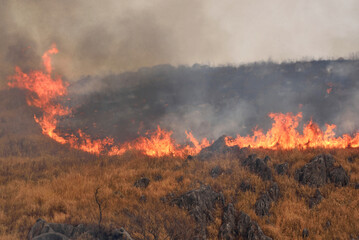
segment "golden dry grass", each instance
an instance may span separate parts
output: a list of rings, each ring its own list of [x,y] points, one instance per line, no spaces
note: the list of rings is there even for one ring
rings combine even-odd
[[[275,239],[300,239],[303,228],[309,228],[310,239],[350,239],[350,237],[359,235],[359,190],[355,190],[353,185],[341,188],[329,184],[319,189],[325,198],[317,207],[308,209],[307,197],[314,194],[315,189],[298,184],[293,177],[295,170],[302,166],[318,153],[327,152],[333,154],[335,158],[350,174],[351,183],[359,182],[359,159],[352,164],[346,160],[348,156],[359,154],[358,150],[300,150],[282,151],[252,150],[262,157],[269,155],[272,160],[268,163],[272,167],[276,163],[288,162],[290,166],[290,176],[273,175],[281,190],[281,198],[271,207],[271,216],[261,218],[255,215],[253,206],[260,193],[264,191],[271,183],[262,181],[259,177],[240,166],[239,162],[228,157],[203,162],[198,160],[186,162],[182,159],[173,157],[151,158],[132,152],[119,157],[94,156],[76,151],[69,151],[63,147],[55,147],[50,144],[46,153],[33,157],[11,156],[0,158],[0,239],[24,239],[31,226],[40,217],[50,222],[97,224],[98,218],[98,209],[94,197],[95,189],[100,187],[99,196],[103,202],[103,227],[108,228],[124,227],[137,239],[143,239],[144,235],[150,239],[164,239],[166,229],[172,228],[183,231],[195,223],[186,211],[162,202],[160,198],[170,193],[178,195],[198,187],[203,183],[211,185],[216,191],[222,191],[227,202],[233,202],[236,208],[245,212],[261,226],[265,234]],[[209,239],[216,239],[221,222],[222,211],[218,208],[214,214],[216,218],[208,228]],[[242,180],[249,180],[256,188],[256,192],[240,192],[239,187]],[[210,169],[218,164],[228,172],[214,179],[209,175]],[[146,189],[135,188],[133,183],[141,177],[147,177],[152,181]],[[147,196],[147,202],[140,202],[140,196]],[[328,229],[325,225],[328,219],[332,223]],[[162,175],[162,180],[155,181],[157,175]],[[183,175],[183,181],[177,180]]]

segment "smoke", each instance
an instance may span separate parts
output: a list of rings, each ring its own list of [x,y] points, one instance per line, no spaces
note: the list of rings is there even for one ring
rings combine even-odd
[[[324,131],[326,123],[338,125],[336,132],[340,134],[347,133],[351,134],[359,129],[359,124],[356,120],[359,116],[359,108],[357,104],[359,97],[358,77],[359,73],[359,60],[327,60],[325,61],[295,62],[278,64],[271,62],[266,62],[244,65],[237,67],[226,66],[220,67],[213,67],[201,65],[175,67],[168,65],[161,65],[151,68],[143,68],[136,72],[130,72],[116,75],[109,75],[103,78],[95,78],[87,77],[70,86],[71,107],[75,110],[73,118],[62,121],[62,128],[76,129],[87,125],[86,131],[92,135],[102,137],[110,135],[121,141],[134,138],[159,125],[164,128],[174,131],[174,136],[178,141],[186,138],[185,131],[192,131],[196,137],[215,139],[224,134],[234,136],[238,134],[244,135],[249,134],[257,127],[266,130],[271,127],[271,121],[267,114],[271,112],[291,112],[296,113],[303,112],[302,124],[308,122],[312,118]]]
[[[106,0],[102,1],[88,0],[72,1],[68,0],[54,1],[39,0],[35,1],[9,0],[1,0],[0,28],[2,35],[0,42],[0,51],[1,77],[3,82],[15,65],[31,68],[35,67],[36,60],[52,43],[56,43],[61,51],[54,62],[56,71],[71,81],[75,81],[82,76],[91,75],[99,75],[136,70],[141,67],[162,64],[180,65],[184,64],[191,65],[195,63],[215,65],[220,64],[250,62],[271,59],[278,61],[289,59],[300,59],[304,57],[324,58],[346,56],[359,50],[359,2],[355,0],[340,2],[334,0],[300,1],[273,0],[264,2],[243,0],[239,1],[163,0],[145,1]]]
[[[61,128],[70,129],[82,128],[94,136],[115,136],[119,141],[133,138],[158,125],[174,131],[174,136],[179,139],[185,139],[185,130],[192,131],[196,137],[215,138],[223,134],[247,134],[257,125],[266,129],[271,126],[267,116],[268,112],[303,112],[305,122],[311,117],[322,126],[326,123],[336,123],[340,132],[351,132],[357,129],[359,90],[357,82],[358,66],[357,61],[329,61],[288,63],[276,64],[272,62],[242,65],[237,64],[271,59],[276,62],[292,59],[334,59],[358,52],[359,45],[359,2],[355,0],[340,2],[334,0],[298,1],[273,0],[269,1],[228,1],[173,0],[137,1],[113,0],[45,1],[0,0],[0,87],[6,83],[16,64],[25,71],[39,68],[40,56],[52,43],[56,43],[61,52],[53,59],[54,71],[73,84],[69,88],[71,101],[65,103],[74,108],[73,119],[61,119]],[[327,94],[327,88],[332,88],[331,92]]]
[[[150,4],[146,1],[124,1],[106,0],[101,2],[92,0],[75,1],[48,1],[44,0],[34,1],[4,1],[2,5],[1,28],[5,34],[5,38],[2,38],[1,46],[7,54],[3,55],[1,61],[6,62],[8,56],[17,53],[12,51],[14,45],[20,49],[30,46],[31,50],[24,50],[24,54],[30,54],[26,51],[32,51],[34,56],[42,54],[52,43],[56,43],[61,52],[54,62],[57,72],[62,74],[72,81],[76,81],[79,76],[105,74],[112,72],[118,73],[128,70],[135,70],[140,67],[168,63],[176,64],[209,61],[226,52],[227,47],[220,41],[227,35],[213,18],[207,16],[205,2],[201,1],[170,1],[156,0]],[[14,42],[13,39],[22,39],[26,37],[27,41]],[[10,64],[22,64],[21,58],[15,63]]]

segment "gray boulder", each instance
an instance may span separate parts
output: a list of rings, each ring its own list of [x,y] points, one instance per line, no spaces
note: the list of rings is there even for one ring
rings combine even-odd
[[[41,234],[45,224],[46,224],[46,221],[40,218],[39,218],[34,225],[33,225],[28,234],[28,239],[31,240],[35,237]]]
[[[48,223],[44,220],[40,218],[36,222],[32,227],[30,230],[28,234],[28,240],[46,240],[69,239],[69,238],[74,236],[77,231],[75,231],[75,227],[71,225],[66,224],[62,224]],[[84,232],[79,232],[82,233]]]
[[[268,194],[271,200],[274,202],[278,200],[280,195],[280,190],[278,184],[274,182],[273,184],[272,182],[272,184],[267,191]]]
[[[33,238],[31,239],[36,240],[69,240],[69,238],[64,235],[59,233],[52,232],[50,233],[45,233],[40,235]]]
[[[42,219],[38,219],[35,224],[31,228],[26,239],[31,240],[64,240],[75,239],[83,234],[86,234],[93,237],[97,239],[125,240],[133,240],[130,236],[123,228],[109,232],[103,231],[99,231],[98,227],[93,227],[89,226],[87,227],[81,224],[76,226],[68,224],[48,223]]]
[[[288,173],[289,165],[288,163],[283,163],[281,164],[275,165],[275,171],[276,171],[278,175],[284,175]]]
[[[339,167],[335,167],[329,171],[329,175],[328,176],[330,180],[330,182],[334,183],[337,186],[341,186],[339,187],[346,186],[349,184],[349,177],[346,172],[342,166],[337,166]]]
[[[257,158],[257,155],[255,154],[251,154],[253,155],[249,155],[245,160],[241,162],[241,165],[244,166],[248,167],[250,171],[256,174],[262,178],[264,180],[272,180],[272,172],[270,168],[268,167],[267,162],[267,157],[264,159]]]
[[[238,214],[234,208],[233,204],[229,203],[223,210],[222,224],[219,231],[219,239],[231,240],[238,239],[238,235],[237,222]]]
[[[305,229],[303,229],[302,233],[302,237],[305,238],[309,237],[309,231],[306,227]]]
[[[319,187],[329,182],[333,182],[336,186],[345,186],[349,184],[349,177],[345,171],[341,166],[337,167],[334,167],[335,160],[331,155],[327,154],[321,154],[312,159],[312,160],[301,168],[296,170],[295,176],[294,176],[296,180],[302,184],[311,186],[312,187]]]
[[[331,155],[321,154],[312,159],[312,160],[301,168],[296,171],[295,175],[295,179],[301,183],[307,185],[315,187],[318,187],[323,185],[327,183],[327,176],[329,172],[329,168],[330,170],[334,165],[335,160],[334,159]]]
[[[308,202],[309,208],[313,208],[314,207],[320,203],[322,201],[323,197],[321,193],[317,188],[316,190],[314,196],[310,198]]]
[[[210,174],[212,178],[216,178],[221,175],[224,171],[218,164],[217,166],[216,166],[210,170]]]
[[[147,177],[143,177],[135,181],[134,186],[138,188],[147,188],[150,182],[150,179],[146,178]]]
[[[187,210],[191,216],[193,216],[198,225],[199,230],[198,228],[199,234],[202,238],[206,239],[206,228],[208,223],[214,220],[213,213],[214,210],[217,205],[224,206],[224,197],[222,193],[218,193],[212,190],[211,186],[204,186],[204,185],[197,189],[188,192],[173,199],[171,203],[176,205],[179,207]]]
[[[238,213],[234,207],[230,202],[224,209],[222,221],[222,225],[221,225],[218,238],[224,240],[244,239],[249,240],[271,240],[271,238],[265,235],[257,223],[257,222],[251,220],[251,219],[246,213],[242,212]]]
[[[241,148],[241,149],[237,146],[230,146],[232,147],[227,146],[225,139],[227,138],[224,135],[219,138],[211,145],[208,147],[202,149],[196,157],[200,160],[209,160],[222,155],[232,155],[237,158],[244,158],[248,153],[248,148]]]
[[[224,205],[224,198],[222,193],[218,193],[212,190],[211,186],[201,186],[200,188],[188,192],[172,200],[172,203],[176,204],[178,207],[183,208],[189,211],[191,215],[195,217],[196,221],[203,221],[201,220],[209,221],[213,220],[212,212],[214,209],[216,204]]]
[[[249,191],[254,192],[256,192],[256,190],[255,186],[254,186],[248,181],[242,181],[239,186],[239,189],[243,192]]]
[[[255,212],[257,216],[264,216],[269,215],[269,211],[271,207],[272,202],[274,202],[278,200],[280,193],[279,187],[278,187],[277,183],[273,183],[267,191],[261,194],[261,195],[257,200],[255,204]]]
[[[133,240],[130,235],[124,228],[119,228],[121,229],[117,229],[112,232],[112,239],[115,240]]]

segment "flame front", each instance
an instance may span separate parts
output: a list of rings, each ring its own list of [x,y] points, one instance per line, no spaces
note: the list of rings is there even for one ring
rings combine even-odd
[[[124,143],[120,145],[116,145],[113,138],[108,137],[103,139],[95,139],[80,130],[75,134],[60,133],[57,131],[57,117],[69,115],[72,110],[54,102],[58,98],[67,95],[67,88],[68,84],[64,83],[60,77],[53,79],[51,74],[52,70],[51,59],[50,55],[58,53],[58,50],[54,44],[53,47],[43,54],[42,58],[45,71],[32,71],[26,75],[18,66],[15,70],[16,74],[10,77],[12,81],[8,83],[9,86],[28,90],[27,104],[38,108],[43,112],[42,117],[34,116],[35,121],[41,126],[43,133],[61,144],[68,144],[73,148],[96,154],[106,153],[109,155],[120,155],[129,150],[136,150],[150,156],[161,156],[170,155],[183,157],[188,154],[197,154],[201,149],[201,147],[206,146],[206,141],[203,141],[199,146],[198,142],[191,133],[187,134],[192,142],[192,144],[183,146],[175,143],[174,139],[171,138],[172,132],[165,131],[158,126],[157,130],[151,133],[147,133],[145,137],[139,137],[133,141]],[[207,146],[210,144],[207,142]]]
[[[52,77],[51,55],[59,52],[55,45],[45,53],[42,58],[45,71],[32,71],[29,73],[25,73],[18,67],[15,68],[16,75],[9,77],[12,81],[8,83],[9,86],[28,90],[27,104],[39,108],[42,112],[42,117],[34,116],[36,122],[40,125],[43,133],[61,144],[68,144],[73,148],[96,154],[120,155],[129,150],[134,150],[139,151],[149,156],[161,156],[170,155],[183,157],[189,154],[195,155],[210,144],[208,140],[204,138],[200,143],[191,133],[186,131],[187,138],[192,144],[182,145],[177,144],[171,136],[173,133],[162,129],[158,126],[156,131],[152,132],[147,132],[146,136],[142,136],[130,142],[126,142],[121,144],[115,144],[114,139],[109,137],[102,139],[95,139],[79,129],[76,134],[62,133],[57,130],[57,118],[61,116],[66,116],[70,114],[72,110],[57,103],[56,100],[67,95],[67,88],[68,84],[63,82],[60,76]],[[295,115],[291,113],[270,113],[268,116],[274,120],[272,127],[265,135],[262,130],[254,130],[252,136],[243,137],[239,135],[234,139],[230,138],[226,138],[226,145],[231,146],[237,145],[240,147],[245,147],[273,149],[290,149],[297,148],[301,149],[314,148],[355,148],[359,147],[359,133],[356,133],[354,137],[346,134],[340,137],[335,137],[334,130],[337,126],[327,124],[324,133],[314,121],[309,121],[304,127],[302,135],[296,130],[302,117],[302,112]]]
[[[353,138],[349,135],[346,134],[341,137],[336,138],[334,130],[337,126],[326,124],[326,130],[323,132],[316,123],[315,124],[312,120],[305,124],[303,130],[303,134],[300,134],[297,130],[299,123],[299,121],[302,117],[302,112],[295,115],[291,113],[270,113],[268,116],[274,120],[272,127],[265,135],[262,130],[254,130],[253,136],[249,136],[243,137],[239,135],[234,139],[226,138],[226,145],[231,146],[237,145],[240,147],[245,147],[249,146],[253,148],[280,149],[292,149],[296,148],[300,149],[317,148],[355,148],[359,147],[359,135],[357,132]]]

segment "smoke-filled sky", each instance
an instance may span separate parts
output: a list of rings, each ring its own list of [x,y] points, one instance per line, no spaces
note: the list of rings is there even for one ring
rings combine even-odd
[[[56,43],[60,52],[54,61],[55,69],[70,81],[75,81],[82,75],[100,75],[135,70],[144,66],[152,66],[166,63],[174,65],[199,63],[212,65],[235,64],[271,59],[278,61],[290,59],[315,58],[331,58],[344,57],[359,51],[359,0],[319,0],[315,1],[305,0],[270,0],[266,1],[252,0],[224,0],[220,1],[208,0],[156,0],[152,1],[144,0],[131,1],[119,0],[81,0],[77,1],[67,0],[38,0],[34,1],[12,0],[0,0],[0,49],[1,81],[5,82],[4,78],[13,71],[14,64],[27,68],[34,68],[39,65],[39,57],[52,43]]]
[[[32,1],[16,0],[0,0],[0,88],[5,86],[8,76],[14,74],[14,67],[18,65],[25,71],[41,68],[41,55],[55,42],[60,52],[53,58],[54,71],[70,83],[69,92],[74,113],[70,119],[61,119],[59,127],[79,127],[95,135],[115,134],[118,140],[137,137],[139,130],[144,132],[159,125],[174,131],[174,135],[183,138],[185,130],[193,131],[196,136],[214,139],[223,134],[248,133],[257,125],[264,128],[270,126],[270,120],[266,117],[269,112],[303,112],[305,122],[312,117],[323,127],[327,123],[337,123],[339,133],[358,131],[359,108],[357,104],[359,96],[358,73],[358,61],[309,62],[313,59],[334,59],[353,56],[359,57],[359,0],[338,0],[269,0],[265,1],[253,0],[175,0],[140,0],[136,1],[114,0],[36,0]],[[305,63],[275,64],[271,62],[238,66],[244,63],[270,60],[280,62],[287,60],[309,60]],[[328,94],[327,89],[332,87],[332,92]],[[235,67],[217,67],[230,65]],[[162,64],[170,64],[150,68]]]

